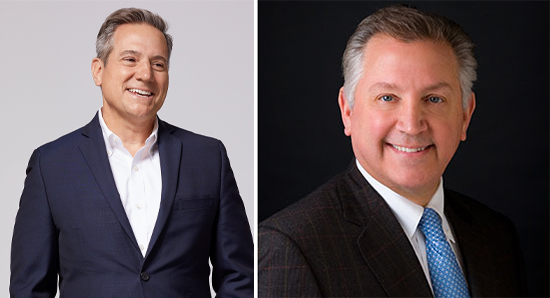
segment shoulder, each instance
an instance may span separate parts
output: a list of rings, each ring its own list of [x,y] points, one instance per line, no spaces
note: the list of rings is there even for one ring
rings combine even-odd
[[[493,234],[505,231],[507,233],[511,232],[515,233],[515,227],[511,220],[506,216],[494,210],[482,203],[467,196],[451,190],[445,189],[445,201],[446,209],[468,222],[480,232],[487,234]]]
[[[99,123],[99,115],[100,114],[96,113],[92,120],[85,125],[77,129],[58,138],[39,147],[36,151],[40,153],[41,156],[69,154],[80,146],[84,142],[92,136],[98,136],[102,137],[101,127]]]
[[[223,143],[219,140],[215,138],[203,135],[175,126],[164,121],[159,119],[159,134],[167,133],[181,141],[185,146],[191,147],[195,148],[199,150],[206,150],[211,149],[220,150],[220,148],[223,148]]]
[[[362,207],[358,201],[367,201],[365,189],[366,182],[358,184],[352,173],[348,171],[334,177],[305,197],[280,211],[260,223],[258,231],[258,285],[260,296],[284,297],[365,296],[368,291],[363,291],[359,285],[369,281],[371,277],[368,270],[363,270],[365,264],[357,241],[366,228],[357,221],[358,213],[363,214]],[[378,296],[379,288],[373,288],[372,296]],[[333,279],[335,273],[339,278]]]
[[[483,295],[498,296],[524,296],[525,286],[524,265],[517,231],[511,220],[504,215],[475,200],[455,192],[445,190],[445,211],[454,229],[467,263],[474,264],[476,270],[480,272],[488,272],[485,286],[477,291],[488,291]]]
[[[341,173],[332,178],[308,195],[276,213],[259,224],[260,231],[280,232],[292,238],[299,237],[299,234],[317,233],[324,233],[329,232],[324,228],[334,225],[338,221],[343,219],[342,205],[341,198],[339,194],[346,182],[346,173]]]
[[[55,156],[62,157],[72,153],[74,150],[78,150],[79,145],[87,138],[83,137],[82,130],[85,127],[81,127],[56,139],[41,146],[36,149],[42,157]]]

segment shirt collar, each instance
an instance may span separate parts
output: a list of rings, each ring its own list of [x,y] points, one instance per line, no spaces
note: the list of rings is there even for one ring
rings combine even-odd
[[[424,207],[413,202],[395,192],[372,177],[360,164],[356,159],[356,165],[363,176],[367,181],[380,195],[386,202],[400,223],[405,233],[410,240],[416,231],[424,210]],[[444,202],[443,179],[441,176],[439,185],[434,195],[425,208],[432,208],[439,214],[443,222],[443,227],[446,232],[450,229],[444,215]],[[454,243],[454,239],[451,233],[445,233],[447,236]]]
[[[111,157],[113,153],[113,148],[119,145],[122,146],[122,144],[119,137],[110,130],[107,126],[103,118],[102,113],[102,108],[99,108],[98,115],[99,113],[99,120],[102,131],[107,152],[109,157]],[[146,139],[145,143],[145,147],[149,149],[149,155],[152,157],[154,154],[157,147],[156,143],[158,139],[158,119],[156,116],[155,119],[153,130],[150,136]]]

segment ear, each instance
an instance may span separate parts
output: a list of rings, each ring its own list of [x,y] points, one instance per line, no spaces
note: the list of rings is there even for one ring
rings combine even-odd
[[[92,61],[91,69],[92,71],[94,81],[96,86],[101,86],[102,84],[102,73],[104,69],[104,64],[102,60],[98,58],[94,58]]]
[[[338,98],[338,102],[340,109],[341,113],[342,121],[344,125],[344,132],[346,136],[350,136],[351,134],[351,124],[352,108],[349,104],[346,98],[346,96],[344,92],[344,87],[341,87],[339,93]]]
[[[476,102],[475,93],[471,91],[470,99],[467,106],[463,111],[463,125],[462,130],[461,141],[465,141],[467,137],[467,130],[469,126],[472,116],[476,106]]]

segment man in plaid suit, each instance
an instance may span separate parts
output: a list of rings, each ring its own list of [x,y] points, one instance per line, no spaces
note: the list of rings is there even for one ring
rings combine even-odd
[[[426,240],[419,226],[425,208],[435,210],[442,222],[442,229],[471,296],[523,296],[525,291],[521,258],[515,228],[508,219],[476,201],[444,188],[442,175],[461,142],[465,140],[468,126],[475,108],[475,95],[472,90],[477,64],[473,51],[473,43],[461,27],[446,18],[403,6],[391,6],[379,10],[363,20],[349,40],[343,56],[344,83],[338,98],[345,134],[351,138],[355,160],[347,171],[335,177],[306,197],[262,222],[259,231],[259,297],[393,297],[406,296],[425,297],[434,296],[434,287],[427,259]]]

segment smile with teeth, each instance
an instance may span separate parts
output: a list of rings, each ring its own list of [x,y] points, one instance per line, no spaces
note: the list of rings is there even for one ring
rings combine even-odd
[[[422,151],[428,148],[429,146],[422,147],[416,148],[411,148],[403,147],[392,144],[391,144],[393,148],[397,149],[399,151],[409,153],[414,153]]]
[[[149,96],[153,94],[151,92],[137,89],[128,89],[128,91],[131,91],[129,92],[140,94],[138,95]]]

